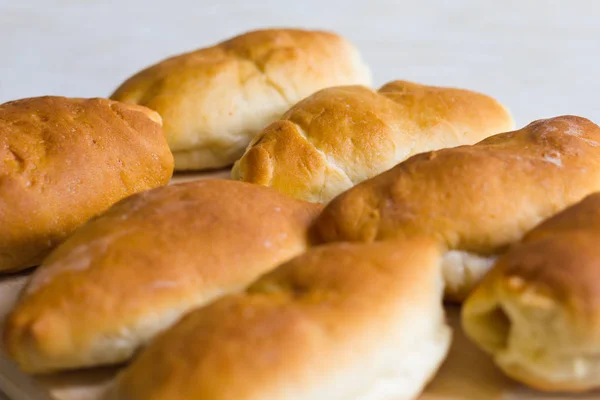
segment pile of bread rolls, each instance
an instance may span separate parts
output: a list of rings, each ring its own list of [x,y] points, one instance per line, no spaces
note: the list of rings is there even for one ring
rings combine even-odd
[[[446,357],[452,336],[445,320],[443,301],[464,302],[462,321],[467,334],[512,378],[545,391],[586,391],[600,386],[600,298],[596,282],[600,277],[600,193],[600,150],[600,127],[583,117],[565,116],[536,121],[517,131],[507,109],[489,96],[467,90],[392,81],[376,91],[370,88],[370,73],[354,46],[334,33],[281,29],[250,32],[215,45],[165,60],[130,77],[109,99],[31,98],[0,104],[0,272],[8,273],[36,267],[3,328],[6,351],[24,371],[36,374],[127,363],[105,399],[132,400],[285,400],[415,399]],[[167,186],[174,171],[201,171],[232,166],[232,180],[199,180]]]

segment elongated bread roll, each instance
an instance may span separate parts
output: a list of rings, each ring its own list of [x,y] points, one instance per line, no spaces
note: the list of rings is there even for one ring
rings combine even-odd
[[[161,130],[161,120],[158,114],[144,107],[124,104],[104,99],[74,99],[59,97],[41,97],[18,100],[0,105],[0,272],[15,271],[38,265],[51,249],[60,243],[78,227],[89,219],[123,198],[134,193],[168,184],[173,171],[173,159]]]
[[[307,228],[320,210],[319,206],[287,197],[271,189],[233,181],[207,180],[175,185],[138,194],[117,204],[104,214],[81,228],[68,240],[51,254],[34,274],[7,321],[4,337],[7,351],[25,371],[38,373],[122,362],[128,359],[134,351],[189,310],[226,293],[243,289],[258,276],[284,261],[304,251],[307,246]]]
[[[535,388],[551,391],[583,391],[600,387],[600,290],[600,194],[594,194],[537,226],[525,236],[522,241],[501,257],[479,287],[467,300],[463,309],[462,318],[465,331],[480,347],[492,354],[496,363],[510,376]]]
[[[147,106],[159,112],[163,118],[168,141],[175,157],[175,169],[180,170],[198,170],[231,165],[239,158],[254,135],[267,124],[275,120],[293,104],[316,91],[329,86],[353,84],[370,84],[370,73],[354,46],[344,39],[332,33],[291,29],[274,29],[249,32],[213,46],[167,59],[138,73],[121,85],[113,95],[113,99]]]
[[[347,189],[388,169],[417,153],[465,144],[473,144],[491,135],[513,129],[513,121],[508,111],[495,100],[482,94],[460,89],[435,87],[400,81],[395,81],[385,85],[377,92],[362,86],[335,87],[322,90],[296,104],[280,119],[267,127],[255,137],[244,155],[234,166],[232,178],[272,187],[292,196],[314,202],[326,202]]]
[[[337,244],[316,248],[283,265],[251,286],[245,293],[230,295],[191,313],[149,345],[120,378],[110,400],[179,400],[184,399],[227,400],[384,399],[411,399],[418,395],[446,355],[450,340],[450,329],[446,326],[442,304],[443,285],[440,267],[440,250],[434,241],[417,239],[403,243]]]
[[[472,146],[464,146],[421,154],[413,157],[390,170],[358,185],[333,200],[326,208],[316,223],[316,230],[321,241],[355,240],[368,241],[424,235],[436,238],[446,245],[448,250],[444,260],[444,271],[448,296],[459,300],[464,298],[490,268],[496,256],[539,222],[600,189],[600,127],[586,119],[572,116],[565,116],[534,122],[520,130],[496,135]]]

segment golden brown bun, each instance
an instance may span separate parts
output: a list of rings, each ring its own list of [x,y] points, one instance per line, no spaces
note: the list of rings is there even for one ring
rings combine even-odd
[[[600,194],[594,194],[536,227],[517,245],[501,257],[479,287],[466,301],[462,316],[464,330],[480,347],[492,354],[497,364],[510,376],[526,384],[542,390],[555,391],[583,391],[600,387],[600,361],[597,356],[600,349],[600,237]]]
[[[473,144],[491,135],[513,129],[514,123],[508,111],[494,99],[478,93],[459,89],[435,87],[400,81],[395,81],[384,86],[377,92],[362,86],[347,86],[324,89],[298,103],[277,121],[267,127],[256,136],[244,155],[236,164],[232,172],[232,178],[275,188],[287,194],[312,202],[326,202],[347,189],[388,169],[412,155],[426,151],[466,144]]]
[[[44,372],[114,363],[127,360],[138,347],[178,319],[182,314],[223,294],[242,289],[258,276],[284,261],[307,249],[307,228],[321,210],[319,206],[287,197],[271,189],[233,181],[207,180],[175,185],[141,193],[120,202],[98,218],[85,225],[50,255],[33,275],[6,324],[5,339],[7,351],[26,372]]]
[[[215,400],[244,400],[381,399],[384,392],[392,399],[411,399],[418,395],[446,355],[450,340],[450,330],[445,324],[442,300],[443,285],[440,270],[440,250],[433,241],[419,239],[402,243],[337,244],[316,248],[283,265],[251,286],[245,293],[230,295],[187,315],[179,323],[152,342],[122,375],[110,400],[171,400],[192,399]]]
[[[439,239],[450,251],[446,258],[445,274],[448,294],[460,300],[467,294],[491,265],[491,261],[484,258],[503,252],[508,245],[520,239],[524,233],[539,222],[600,189],[600,128],[587,119],[571,116],[564,116],[535,122],[520,130],[496,135],[472,146],[464,146],[421,154],[411,158],[388,171],[360,184],[339,196],[328,205],[316,223],[316,229],[321,240],[326,242],[344,240],[370,241],[424,235]]]
[[[254,135],[267,124],[275,120],[293,104],[318,90],[329,86],[351,84],[370,84],[370,74],[354,46],[341,37],[331,33],[293,29],[270,29],[250,32],[225,41],[217,45],[167,59],[135,75],[118,88],[112,97],[117,100],[144,105],[157,111],[162,115],[167,138],[175,157],[175,169],[180,170],[198,170],[231,165],[239,158]]]
[[[144,107],[124,104],[104,99],[72,99],[60,97],[41,97],[14,101],[0,105],[0,272],[15,271],[38,265],[51,249],[60,243],[80,225],[121,199],[134,193],[168,184],[173,171],[173,158],[162,133],[160,115]]]

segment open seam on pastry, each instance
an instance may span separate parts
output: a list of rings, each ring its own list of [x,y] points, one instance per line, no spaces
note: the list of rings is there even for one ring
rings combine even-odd
[[[444,277],[446,290],[454,294],[459,294],[481,281],[486,274],[491,270],[499,255],[500,254],[491,254],[487,255],[460,249],[448,249],[442,256],[441,264],[442,268],[442,273]]]
[[[333,160],[324,152],[318,148],[315,144],[311,142],[308,136],[301,126],[294,122],[290,121],[294,124],[296,128],[299,135],[312,145],[315,150],[323,157],[330,167],[342,175],[350,182],[354,185],[354,182],[343,169],[336,164],[334,160]],[[322,192],[326,186],[327,175],[326,175],[324,184],[320,191],[319,195],[320,199]]]
[[[240,60],[246,61],[252,64],[264,79],[265,83],[276,91],[282,98],[290,107],[294,104],[286,95],[282,87],[273,81],[268,75],[265,70],[264,66],[257,61],[253,59],[232,51],[233,52],[229,52],[236,58]]]

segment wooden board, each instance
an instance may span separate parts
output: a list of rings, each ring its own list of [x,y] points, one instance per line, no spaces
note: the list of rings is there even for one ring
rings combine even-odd
[[[577,395],[553,395],[541,393],[527,388],[507,378],[496,368],[488,357],[474,346],[464,335],[459,325],[459,308],[455,306],[447,306],[448,319],[454,330],[454,339],[450,354],[437,375],[427,388],[419,400],[567,400],[600,400],[600,392]],[[99,400],[118,372],[118,368],[103,368],[39,377],[35,380],[50,392],[52,396],[58,400]],[[20,290],[29,277],[27,273],[0,278],[0,331],[2,327],[4,318],[14,303]],[[176,183],[197,179],[228,178],[228,171],[215,171],[201,176],[192,174],[177,175],[172,181]]]

